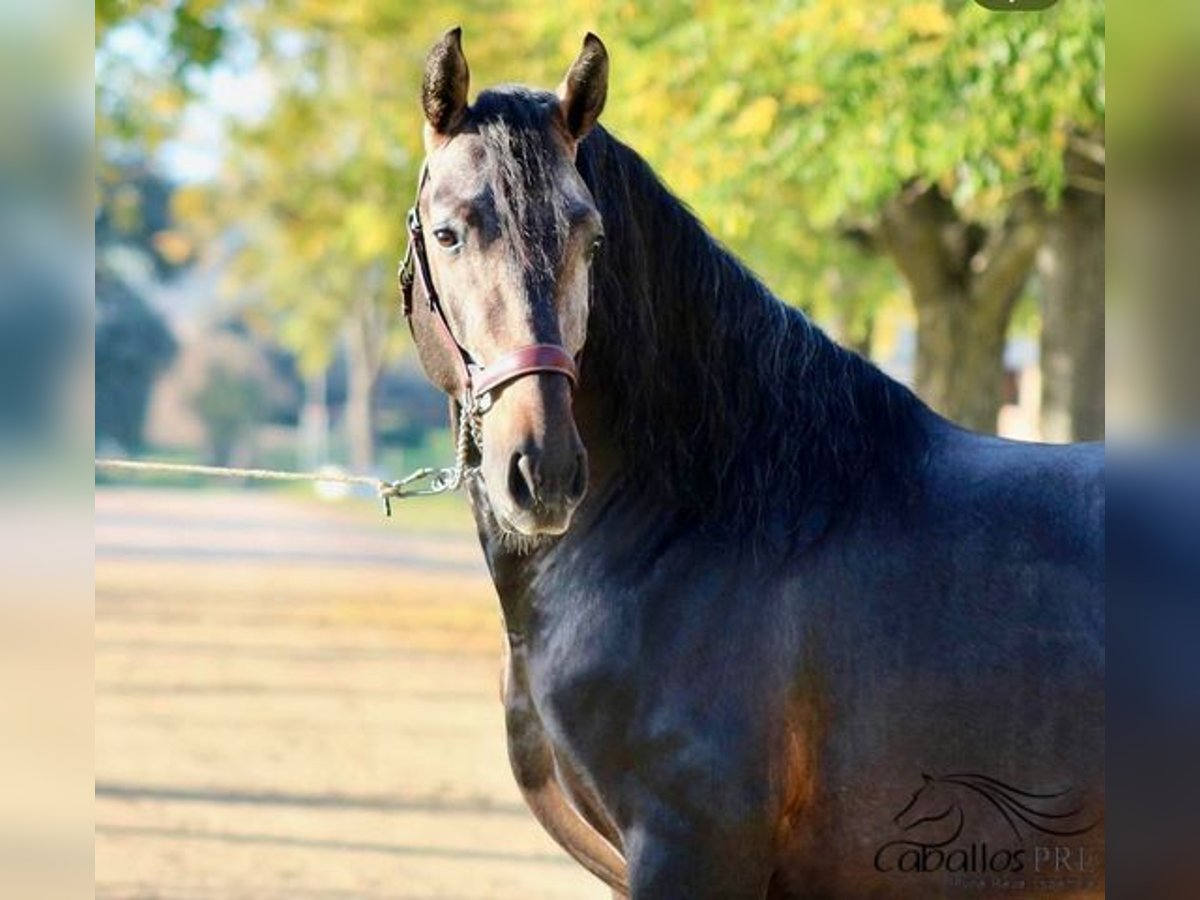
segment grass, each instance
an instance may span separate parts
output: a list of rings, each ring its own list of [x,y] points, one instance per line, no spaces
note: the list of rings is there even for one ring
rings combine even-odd
[[[475,526],[468,501],[464,495],[456,493],[429,497],[414,498],[392,502],[392,517],[397,525],[410,530],[439,533],[475,534]]]

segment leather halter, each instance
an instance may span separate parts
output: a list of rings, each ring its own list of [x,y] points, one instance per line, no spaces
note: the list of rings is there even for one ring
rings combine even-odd
[[[525,376],[542,373],[553,373],[565,376],[574,389],[578,380],[576,362],[564,348],[556,344],[531,344],[510,352],[485,367],[474,360],[470,353],[454,335],[445,311],[433,282],[418,208],[421,192],[427,179],[427,165],[422,164],[415,200],[407,215],[408,244],[399,272],[404,314],[412,330],[413,293],[416,271],[419,270],[437,333],[457,363],[464,396],[460,398],[466,408],[484,412],[491,406],[491,392]]]

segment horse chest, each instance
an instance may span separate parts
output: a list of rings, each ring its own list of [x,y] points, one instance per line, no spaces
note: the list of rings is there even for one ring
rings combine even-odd
[[[761,610],[742,616],[730,601],[732,592],[744,590],[681,560],[679,566],[668,562],[634,584],[618,577],[575,575],[569,586],[553,578],[544,580],[532,601],[528,649],[530,699],[544,724],[570,791],[572,778],[594,793],[619,825],[649,793],[684,808],[703,807],[739,784],[743,802],[766,809],[771,805],[770,781],[789,691],[790,648],[779,641],[780,628],[764,641]]]

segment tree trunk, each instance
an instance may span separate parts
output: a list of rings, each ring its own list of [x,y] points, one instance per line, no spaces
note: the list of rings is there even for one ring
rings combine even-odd
[[[327,373],[324,369],[320,372],[306,376],[304,384],[304,396],[299,425],[302,467],[313,471],[329,462],[328,430],[327,381]]]
[[[353,309],[347,324],[348,376],[345,425],[352,466],[355,472],[364,473],[372,471],[375,461],[375,394],[384,359],[391,320],[390,309],[396,305],[392,297],[381,290],[385,280],[383,267],[374,267],[367,275],[364,289]]]
[[[1071,186],[1065,191],[1060,209],[1047,224],[1046,242],[1038,256],[1038,269],[1043,285],[1041,356],[1042,379],[1041,426],[1044,439],[1058,442],[1101,439],[1104,435],[1105,338],[1104,333],[1105,252],[1104,220],[1105,208],[1103,193]],[[1088,179],[1102,183],[1103,167],[1068,157],[1068,175],[1086,166]]]
[[[990,228],[964,220],[938,187],[919,184],[909,187],[885,208],[879,232],[910,288],[918,319],[915,387],[918,394],[938,412],[975,431],[995,432],[1004,394],[1003,356],[1009,321],[1030,272],[1042,234],[1040,204],[1031,193],[1016,197],[1003,224]]]
[[[943,291],[914,292],[913,297],[917,312],[917,348],[915,388],[920,396],[935,409],[962,425],[980,432],[995,432],[1004,394],[1003,358],[1008,324],[1014,301],[979,303],[966,291],[948,285]]]
[[[368,473],[372,471],[375,460],[375,428],[374,399],[378,373],[353,353],[350,355],[345,413],[345,425],[350,454],[351,469],[357,473]]]

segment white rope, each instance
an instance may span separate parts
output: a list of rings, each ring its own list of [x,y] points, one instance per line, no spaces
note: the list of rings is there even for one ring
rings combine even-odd
[[[400,481],[388,481],[372,477],[329,472],[294,472],[268,469],[223,467],[150,461],[139,461],[107,458],[95,460],[96,470],[125,471],[152,473],[186,474],[223,478],[336,483],[368,486],[373,488],[384,502],[387,515],[391,514],[390,499],[439,494],[458,487],[460,479],[452,477],[455,470],[420,469]],[[426,478],[433,478],[430,487],[425,489],[405,490],[408,484]]]
[[[116,470],[200,475],[210,477],[269,480],[322,482],[367,485],[379,490],[390,484],[382,479],[331,472],[294,472],[264,469],[253,469],[115,459],[95,459],[95,468],[103,470]]]

